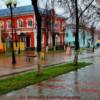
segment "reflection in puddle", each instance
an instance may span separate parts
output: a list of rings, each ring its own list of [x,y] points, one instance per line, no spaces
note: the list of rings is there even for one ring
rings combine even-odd
[[[99,57],[92,57],[88,59],[83,59],[86,61],[92,62],[94,63],[90,66],[92,67],[86,67],[79,70],[76,69],[74,72],[70,72],[69,74],[65,74],[57,77],[37,84],[36,85],[32,85],[20,90],[16,91],[15,93],[11,93],[7,95],[5,95],[0,99],[3,100],[100,100],[100,66],[99,68],[100,64]],[[19,99],[14,99],[15,97],[19,97]],[[14,98],[9,98],[12,97]]]
[[[75,95],[80,95],[80,87],[78,77],[78,69],[76,69],[74,73],[75,73],[74,85]]]

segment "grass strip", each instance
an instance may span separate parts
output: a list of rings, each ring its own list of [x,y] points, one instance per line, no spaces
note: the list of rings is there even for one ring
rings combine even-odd
[[[73,71],[77,69],[79,69],[86,66],[90,65],[91,63],[80,62],[77,66],[72,63],[65,64],[54,66],[49,67],[44,69],[43,72],[44,73],[40,76],[39,77],[33,69],[31,72],[29,72],[13,76],[5,79],[1,79],[0,82],[0,95],[13,91],[19,89],[26,87],[26,86],[38,83],[44,80],[46,80],[57,76],[62,74],[67,73],[71,71]]]

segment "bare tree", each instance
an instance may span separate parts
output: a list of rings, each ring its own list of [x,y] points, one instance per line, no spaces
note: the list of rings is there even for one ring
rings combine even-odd
[[[41,61],[40,56],[41,52],[40,54],[41,50],[41,22],[42,22],[40,13],[38,7],[38,0],[31,0],[32,2],[32,3],[34,10],[37,23],[37,45],[38,59],[38,66],[37,70],[38,70],[37,74],[40,75],[42,74],[42,69],[41,66],[42,68],[40,61],[41,63],[40,59]]]
[[[87,11],[90,7],[91,9],[91,5],[92,7],[93,3],[95,0],[87,0],[89,1],[85,0],[77,0],[79,1],[75,0],[57,0],[60,1],[60,6],[64,8],[66,13],[69,15],[69,19],[73,20],[70,22],[73,23],[73,21],[76,26],[75,39],[75,52],[74,63],[77,64],[78,62],[78,58],[79,44],[79,34],[80,22],[82,22],[83,17],[84,13],[85,15]],[[83,33],[83,38],[85,38],[85,36]],[[85,30],[85,24],[83,25],[84,27]],[[83,22],[85,22],[84,19]]]
[[[100,22],[100,16],[98,12],[100,11],[100,9],[95,5],[91,4],[90,6],[86,11],[80,18],[80,19],[84,20],[82,21],[84,22],[80,21],[86,28],[88,24],[89,26],[90,24],[90,31],[91,29],[90,33],[91,31],[91,35],[92,39],[91,37],[92,42],[91,40],[92,46],[92,50],[94,53],[95,43],[94,39],[95,37],[95,32],[97,23]],[[85,32],[85,27],[84,30]],[[95,24],[96,24],[96,25],[95,26]]]
[[[68,21],[70,18],[71,23],[74,23],[76,25],[75,32],[75,53],[74,60],[74,64],[78,64],[78,60],[79,44],[79,33],[80,23],[83,18],[84,18],[85,14],[90,10],[87,9],[90,9],[92,7],[96,9],[98,8],[94,7],[93,2],[96,0],[87,0],[89,1],[85,0],[78,0],[80,1],[74,0],[51,0],[52,7],[53,9],[55,8],[55,4],[59,3],[59,6],[65,9],[65,10],[64,14],[65,12],[68,16],[66,18]],[[40,47],[41,43],[40,44],[41,39],[40,39],[41,37],[41,32],[40,28],[41,30],[41,24],[40,26],[41,21],[41,17],[38,10],[37,3],[34,3],[38,1],[39,0],[34,1],[36,0],[31,0],[33,5],[36,16],[37,24],[38,35],[37,36],[37,45],[38,43],[37,51],[40,52],[41,50],[41,45]],[[83,38],[84,40],[85,36],[83,33]],[[83,25],[84,27],[85,30],[85,24]],[[82,23],[86,22],[84,21],[84,19]],[[90,16],[92,16],[91,13]]]

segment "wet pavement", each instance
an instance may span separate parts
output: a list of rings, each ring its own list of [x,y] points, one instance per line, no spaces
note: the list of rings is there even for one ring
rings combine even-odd
[[[22,56],[16,56],[16,63],[17,61],[16,65],[12,65],[12,64],[11,60],[12,62],[11,56],[0,56],[0,77],[6,76],[22,72],[29,71],[33,69],[36,69],[37,67],[38,58],[36,57],[31,58],[31,61],[30,62],[26,61],[26,56],[24,55],[20,55]],[[73,61],[73,56],[74,56],[73,54],[70,56],[67,55],[67,57],[65,51],[61,52],[51,52],[46,54],[46,59],[41,62],[42,66],[46,67],[46,66],[62,63],[66,63],[72,61]],[[81,62],[81,60],[86,58],[90,58],[94,56],[99,56],[100,54],[100,49],[97,49],[95,53],[94,54],[92,53],[83,52],[83,53],[79,55],[79,59]]]
[[[46,81],[44,81],[40,83],[34,85],[28,86],[25,88],[15,91],[12,92],[5,95],[0,96],[0,100],[100,100],[100,62],[99,49],[98,52],[96,52],[94,56],[89,56],[91,57],[82,59],[82,61],[93,62],[93,64],[79,70],[77,70],[73,72],[67,73],[69,74],[64,74],[59,76]]]
[[[13,66],[11,61],[12,61],[11,57],[10,57],[2,56],[4,57],[0,57],[0,77],[1,77],[14,74],[17,73],[30,70],[38,68],[37,67],[38,58],[36,57],[31,58],[31,60],[30,61],[26,61],[26,56],[17,56],[16,58],[16,62],[18,62],[14,65]],[[70,60],[70,56],[66,57],[65,54],[65,52],[59,52],[55,53],[51,52],[50,54],[49,52],[46,56],[46,59],[41,62],[42,66],[47,66],[57,64],[66,62]]]
[[[22,56],[16,56],[16,62],[18,62],[14,65],[12,65],[12,64],[11,60],[12,62],[11,56],[0,56],[0,77],[6,76],[22,72],[29,71],[33,69],[36,69],[37,67],[38,58],[36,57],[31,58],[31,59],[30,63],[29,61],[26,61],[26,56],[24,55],[20,55]],[[74,57],[73,53],[71,56],[66,56],[66,55],[65,51],[61,52],[51,52],[46,55],[46,58],[43,62],[42,60],[42,64],[41,62],[42,66],[46,67],[46,66],[62,63],[66,63],[72,61],[73,61],[73,55]],[[99,49],[98,48],[94,54],[93,53],[89,53],[83,52],[83,53],[79,55],[79,59],[80,61],[85,58],[90,58],[94,56],[98,56],[100,55],[99,51],[100,51],[100,47]]]

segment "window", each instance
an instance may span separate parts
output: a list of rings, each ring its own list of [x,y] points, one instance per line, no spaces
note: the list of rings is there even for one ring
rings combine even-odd
[[[32,19],[28,19],[27,22],[27,27],[32,27],[33,26],[33,22]]]
[[[11,20],[8,20],[7,23],[7,28],[11,28]]]
[[[18,21],[18,27],[21,28],[23,27],[23,21],[24,20],[20,19]]]

